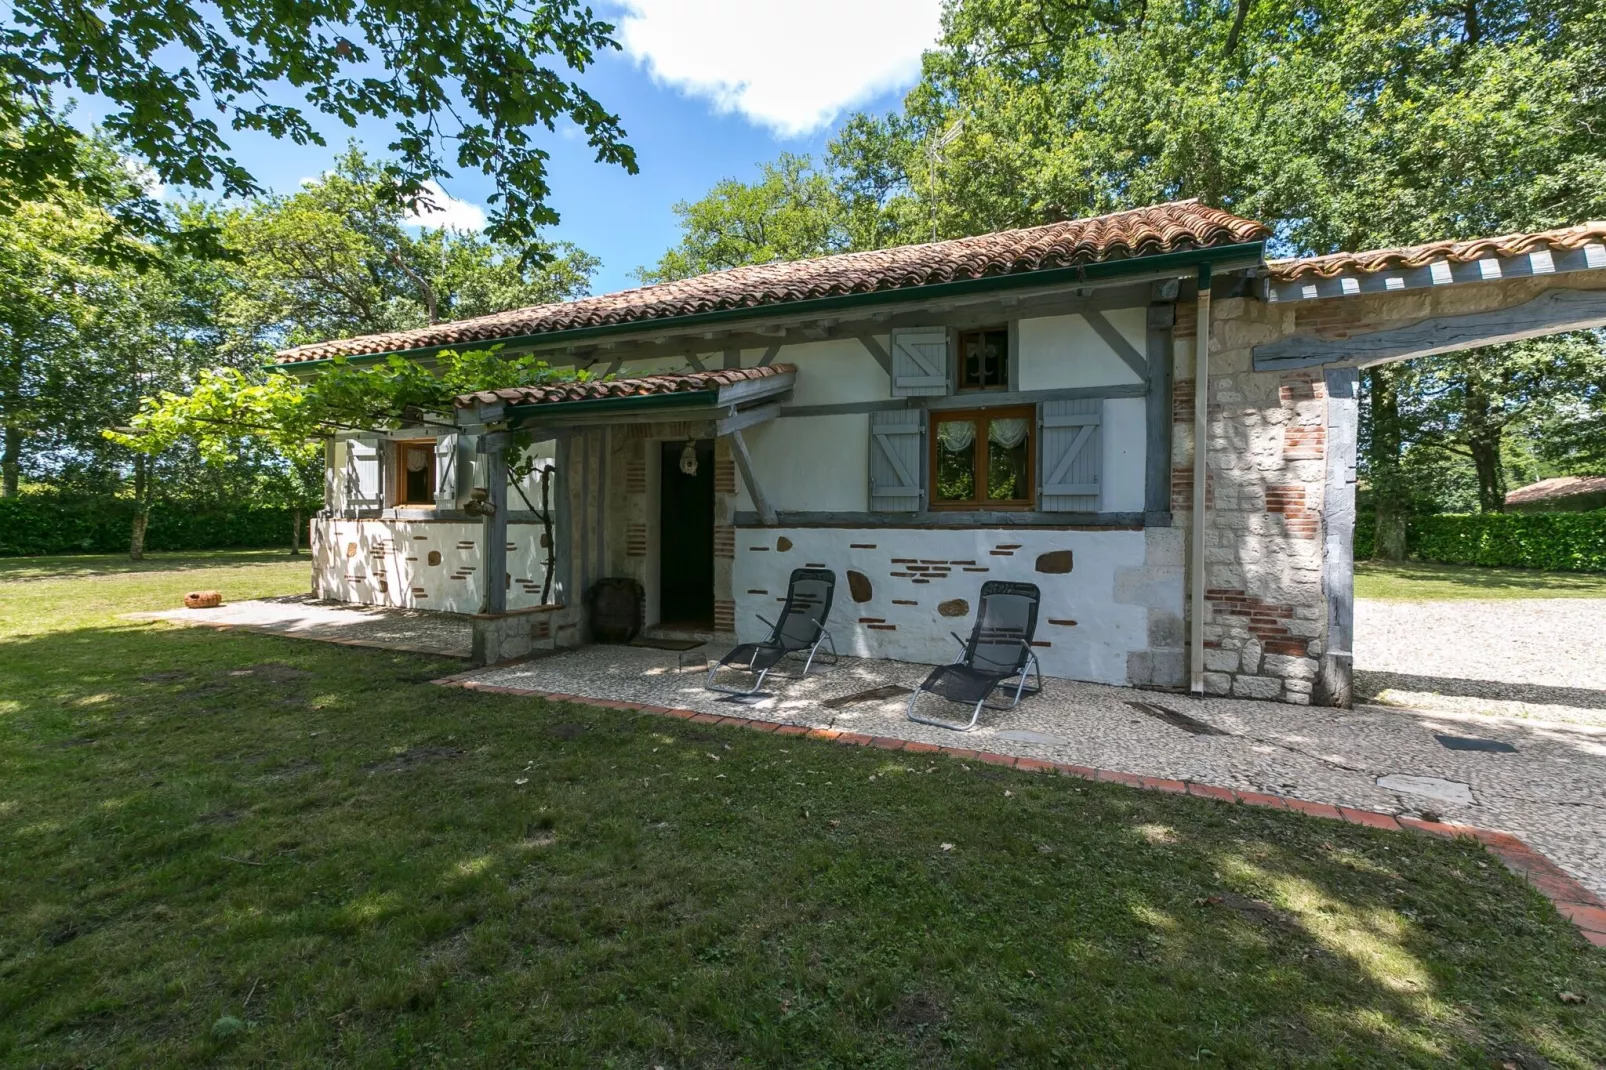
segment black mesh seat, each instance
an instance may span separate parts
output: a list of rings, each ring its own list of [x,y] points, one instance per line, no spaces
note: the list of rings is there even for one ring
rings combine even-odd
[[[834,642],[825,626],[832,604],[836,576],[833,570],[800,568],[790,574],[787,597],[777,621],[772,624],[760,615],[759,620],[771,626],[771,634],[761,642],[738,644],[709,670],[707,689],[731,694],[748,695],[758,691],[769,671],[787,657],[807,654],[800,676],[806,676],[822,644],[828,646],[832,665],[838,660]],[[715,684],[717,673],[727,666],[747,673],[753,677],[750,687],[739,688]]]
[[[1041,594],[1037,586],[1029,583],[989,581],[982,585],[975,623],[968,642],[954,635],[962,649],[953,664],[935,667],[910,698],[906,712],[912,721],[965,732],[975,727],[982,708],[1005,710],[1015,708],[1023,695],[1037,694],[1043,689],[1040,668],[1032,646]],[[922,693],[929,693],[949,701],[974,707],[968,724],[958,724],[915,714],[916,705]],[[1009,705],[989,705],[986,700],[998,689],[1013,693]],[[1027,686],[1028,675],[1035,675],[1036,686]]]

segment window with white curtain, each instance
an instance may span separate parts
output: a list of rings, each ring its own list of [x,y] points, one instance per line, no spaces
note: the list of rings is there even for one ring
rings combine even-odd
[[[1031,509],[1034,499],[1034,410],[1030,406],[931,413],[929,472],[931,476],[930,508],[936,509]]]

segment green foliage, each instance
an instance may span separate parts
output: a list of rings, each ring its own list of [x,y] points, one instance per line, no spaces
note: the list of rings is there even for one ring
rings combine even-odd
[[[747,264],[804,259],[845,251],[857,244],[844,204],[827,174],[815,169],[809,157],[784,154],[774,163],[761,165],[759,180],[751,184],[728,178],[718,183],[706,196],[694,202],[680,202],[672,207],[680,221],[683,239],[652,268],[638,268],[635,275],[645,283],[663,282]]]
[[[262,132],[301,144],[322,144],[318,116],[352,126],[362,117],[390,118],[397,130],[384,180],[390,201],[411,206],[427,195],[426,183],[450,177],[452,167],[479,169],[497,180],[491,231],[498,240],[522,244],[558,217],[548,204],[547,155],[531,133],[567,120],[583,131],[598,160],[637,170],[619,122],[570,77],[589,69],[599,52],[616,48],[611,26],[571,0],[539,0],[526,4],[482,4],[472,0],[364,0],[356,5],[328,0],[228,0],[216,6],[173,0],[154,7],[136,4],[97,5],[93,11],[39,0],[18,0],[0,14],[0,126],[9,125],[31,100],[56,85],[96,94],[111,103],[102,124],[152,166],[162,181],[247,197],[262,193],[255,177],[233,157],[221,124],[196,112],[217,112],[234,131]],[[70,126],[51,116],[19,146],[0,143],[0,179],[33,198],[49,184],[73,183],[81,136]],[[303,98],[300,104],[279,103],[280,90]]]
[[[1583,513],[1497,514],[1416,516],[1410,520],[1408,542],[1413,556],[1421,560],[1493,567],[1514,567],[1563,571],[1606,572],[1606,510]]]
[[[192,213],[219,226],[223,244],[233,258],[227,294],[219,313],[228,350],[265,357],[274,349],[332,338],[404,329],[584,295],[599,261],[569,244],[531,240],[514,247],[471,232],[430,227],[416,233],[405,210],[387,196],[386,169],[352,144],[329,171],[289,196],[264,197],[232,211],[191,208]]]
[[[112,553],[128,551],[130,527],[138,506],[131,498],[77,498],[48,494],[32,494],[0,499],[0,556],[76,553]],[[290,508],[256,506],[248,503],[229,505],[160,500],[150,506],[145,548],[171,551],[247,547],[291,546],[294,514]],[[311,513],[301,512],[301,521],[305,525]],[[307,545],[306,531],[302,531],[301,545]]]
[[[482,390],[590,378],[585,370],[553,369],[544,361],[528,355],[503,357],[499,347],[464,352],[442,351],[427,363],[393,354],[380,361],[356,363],[339,356],[315,374],[304,378],[283,370],[248,375],[233,368],[202,372],[190,393],[167,392],[144,400],[128,431],[107,431],[107,438],[150,455],[162,454],[184,441],[192,441],[207,460],[223,464],[235,458],[243,440],[258,439],[288,457],[304,462],[316,456],[322,439],[342,430],[386,430],[430,420],[449,426],[455,396]]]

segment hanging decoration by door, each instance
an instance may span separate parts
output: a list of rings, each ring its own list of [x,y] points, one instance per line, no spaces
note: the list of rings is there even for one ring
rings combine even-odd
[[[682,473],[688,476],[696,476],[698,469],[698,463],[694,440],[688,440],[681,454],[679,462],[679,468]]]

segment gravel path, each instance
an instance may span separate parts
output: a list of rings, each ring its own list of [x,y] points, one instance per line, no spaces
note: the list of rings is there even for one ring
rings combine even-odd
[[[1606,725],[1606,599],[1524,599],[1520,600],[1434,602],[1357,601],[1355,656],[1358,696],[1393,705],[1456,712]]]

